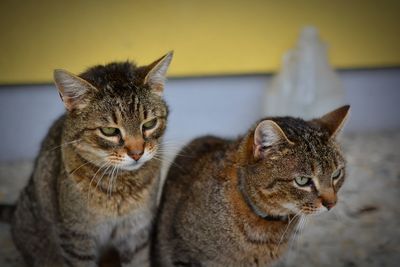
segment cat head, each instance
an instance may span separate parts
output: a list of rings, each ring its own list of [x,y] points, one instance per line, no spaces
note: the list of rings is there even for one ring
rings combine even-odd
[[[246,180],[243,186],[249,201],[257,213],[261,216],[265,215],[280,216],[300,214],[315,214],[331,209],[337,202],[337,194],[345,179],[345,161],[335,139],[342,129],[348,114],[349,106],[344,106],[327,114],[320,118],[309,121],[288,117],[281,117],[262,120],[251,133],[248,142],[248,155],[251,159],[244,169]]]
[[[166,104],[162,97],[167,70],[174,54],[171,52],[147,66],[138,67],[134,64],[129,62],[119,63],[113,63],[93,67],[78,76],[63,70],[54,70],[54,80],[67,111],[67,115],[64,130],[64,143],[70,142],[75,152],[86,160],[98,166],[114,166],[126,170],[134,170],[139,168],[147,161],[154,157],[159,147],[162,136],[166,128],[168,109]]]

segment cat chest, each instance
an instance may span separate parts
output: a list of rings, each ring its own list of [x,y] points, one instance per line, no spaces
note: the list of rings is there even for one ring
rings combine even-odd
[[[143,209],[139,209],[126,216],[117,217],[105,219],[100,223],[96,225],[93,229],[93,234],[98,244],[102,247],[106,247],[115,245],[123,241],[128,238],[132,238],[140,232],[144,231],[148,231],[150,227],[153,215],[147,210]]]

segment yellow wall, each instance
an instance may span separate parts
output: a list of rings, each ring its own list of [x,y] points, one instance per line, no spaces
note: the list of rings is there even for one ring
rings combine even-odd
[[[157,0],[113,1],[23,1],[1,0],[0,5],[0,28],[1,32],[0,53],[0,84],[50,82],[53,68],[64,68],[74,72],[79,72],[90,65],[117,60],[133,59],[141,64],[148,63],[170,50],[175,50],[175,57],[170,72],[171,76],[188,76],[268,72],[277,70],[280,65],[281,56],[286,50],[294,45],[301,27],[312,23],[319,28],[322,36],[330,45],[331,63],[340,68],[400,66],[400,1],[326,1],[322,0],[304,1],[234,1],[202,0],[198,1],[182,0],[161,1]]]

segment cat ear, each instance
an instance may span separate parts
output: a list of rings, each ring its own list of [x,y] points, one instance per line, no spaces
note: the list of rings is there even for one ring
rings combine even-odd
[[[93,91],[98,90],[88,82],[81,78],[67,71],[60,69],[55,69],[54,72],[54,80],[57,88],[59,92],[61,98],[67,110],[71,111],[75,109],[80,109],[86,106],[87,102],[84,97],[89,91]]]
[[[335,138],[341,131],[347,119],[349,114],[350,107],[349,105],[345,105],[335,110],[330,112],[318,119],[316,121],[325,128],[327,129],[329,133],[331,138]]]
[[[272,146],[282,143],[295,144],[289,140],[281,128],[274,121],[270,120],[265,120],[260,122],[257,126],[255,130],[254,137],[254,158],[260,158],[267,149]]]
[[[166,74],[171,61],[173,56],[173,51],[170,51],[165,55],[148,66],[149,70],[144,80],[144,84],[148,84],[152,91],[158,95],[162,96],[166,78]]]

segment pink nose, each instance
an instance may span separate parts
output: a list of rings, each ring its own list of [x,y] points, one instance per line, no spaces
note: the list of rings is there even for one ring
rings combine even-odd
[[[333,208],[335,206],[336,202],[337,201],[329,201],[323,200],[322,203],[323,207],[324,206],[329,210]]]
[[[134,150],[133,151],[129,151],[128,153],[128,157],[129,156],[136,161],[138,161],[141,157],[143,155],[144,151]]]

